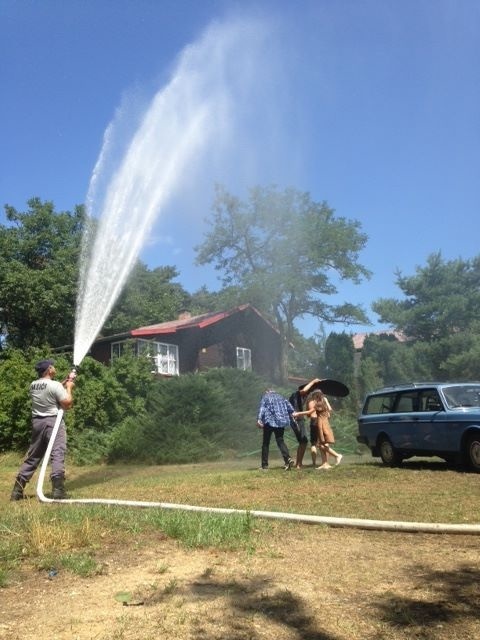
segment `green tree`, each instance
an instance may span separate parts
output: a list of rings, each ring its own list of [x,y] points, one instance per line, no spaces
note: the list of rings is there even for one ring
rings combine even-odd
[[[381,377],[380,366],[374,357],[364,357],[362,353],[362,357],[358,366],[356,378],[359,402],[359,408],[367,393],[368,393],[384,386],[383,378]]]
[[[324,360],[325,344],[325,336],[322,334],[318,334],[313,337],[306,338],[296,330],[293,345],[289,352],[289,374],[292,376],[302,377],[308,379],[321,376],[325,366]]]
[[[60,346],[72,342],[78,273],[78,261],[82,230],[85,218],[83,208],[78,205],[73,213],[67,212],[55,213],[53,202],[43,202],[36,197],[28,201],[28,212],[19,212],[11,206],[5,206],[7,225],[0,225],[0,326],[8,344],[20,348],[37,347],[43,345]]]
[[[325,377],[338,380],[346,384],[350,391],[348,399],[343,405],[355,410],[357,406],[357,397],[355,381],[355,351],[352,336],[344,332],[340,333],[331,332],[328,337],[325,344]]]
[[[380,320],[395,327],[409,337],[429,342],[435,341],[469,329],[477,321],[480,304],[480,255],[471,260],[458,259],[450,261],[443,261],[440,252],[428,256],[426,267],[418,267],[414,276],[404,276],[398,271],[396,283],[405,295],[405,300],[380,299],[372,305],[373,310],[380,316]]]
[[[331,332],[327,338],[325,346],[325,371],[326,377],[337,379],[344,382],[348,386],[353,385],[354,373],[354,365],[355,351],[353,343],[352,336],[344,332],[340,333]]]
[[[313,203],[309,194],[290,189],[279,191],[274,187],[256,187],[251,190],[248,202],[243,202],[231,195],[223,187],[218,187],[210,221],[211,230],[207,233],[204,241],[197,249],[197,264],[214,263],[217,270],[221,271],[223,286],[238,286],[254,305],[274,318],[282,337],[283,358],[283,375],[286,380],[288,368],[288,345],[293,341],[295,320],[309,314],[328,323],[339,322],[350,324],[368,322],[362,308],[347,302],[343,304],[329,304],[326,298],[337,293],[336,278],[357,283],[371,274],[358,261],[360,251],[364,248],[367,238],[361,231],[360,223],[336,216],[333,210],[324,203]]]
[[[127,331],[132,328],[154,324],[175,319],[180,311],[190,306],[190,297],[180,284],[172,281],[179,275],[176,268],[172,266],[159,267],[149,270],[146,265],[139,261],[135,266],[119,298],[102,330],[102,335],[110,335]]]
[[[438,365],[437,372],[437,377],[441,379],[460,380],[476,380],[480,379],[480,322],[473,322],[469,332],[456,333],[449,337],[440,341],[435,345],[433,350],[434,360]]]
[[[362,360],[371,358],[377,365],[377,369],[383,385],[399,384],[421,379],[429,379],[436,377],[433,373],[431,358],[431,350],[424,343],[411,340],[404,342],[399,342],[395,336],[390,334],[369,335],[365,340],[362,352]]]
[[[193,315],[198,315],[214,311],[222,311],[233,308],[242,304],[249,303],[256,307],[255,301],[250,298],[247,291],[235,286],[228,286],[223,288],[218,291],[210,291],[206,286],[202,286],[200,289],[192,294],[190,300],[189,309]]]
[[[380,299],[371,306],[383,322],[388,323],[408,336],[408,342],[402,345],[396,345],[392,352],[397,357],[397,371],[393,370],[395,365],[392,360],[388,365],[389,372],[384,382],[426,378],[443,380],[450,379],[478,379],[478,353],[480,346],[478,311],[480,307],[480,255],[468,261],[460,258],[450,261],[444,261],[438,252],[428,257],[426,267],[417,267],[415,275],[407,277],[397,273],[397,284],[406,297],[402,300],[390,299]],[[398,365],[402,353],[402,364]]]

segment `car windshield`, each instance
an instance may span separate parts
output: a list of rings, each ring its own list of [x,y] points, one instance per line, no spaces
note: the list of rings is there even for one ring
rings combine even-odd
[[[443,387],[442,391],[449,408],[470,407],[480,407],[480,384],[466,384],[464,385],[460,385],[447,387]]]

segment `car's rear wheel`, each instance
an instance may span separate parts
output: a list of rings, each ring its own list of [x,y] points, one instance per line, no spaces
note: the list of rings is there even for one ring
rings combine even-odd
[[[379,440],[378,447],[379,452],[383,463],[389,466],[397,466],[401,464],[402,458],[395,448],[393,446],[391,442],[388,438],[384,436]]]
[[[470,435],[466,441],[465,454],[465,460],[469,467],[476,472],[480,472],[480,433],[478,432]]]

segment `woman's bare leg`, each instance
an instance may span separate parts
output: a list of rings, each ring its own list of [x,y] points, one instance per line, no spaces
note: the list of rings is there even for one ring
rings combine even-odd
[[[327,451],[324,444],[319,444],[319,446],[321,457],[321,465],[317,468],[320,469],[328,469],[331,467],[328,463],[328,458]]]
[[[311,454],[313,467],[317,466],[316,465],[317,457],[317,447],[314,445],[312,445],[311,448]]]
[[[330,455],[334,457],[336,462],[335,463],[336,465],[340,464],[341,461],[344,455],[340,454],[334,450],[328,445],[326,445],[326,450],[327,458],[328,460],[328,455]]]

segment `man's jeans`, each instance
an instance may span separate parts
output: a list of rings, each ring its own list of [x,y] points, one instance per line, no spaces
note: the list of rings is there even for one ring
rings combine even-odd
[[[26,457],[17,475],[28,482],[39,465],[46,451],[56,419],[56,415],[46,417],[34,417],[32,420],[32,435],[30,447]],[[64,477],[65,473],[66,435],[65,424],[62,419],[52,450],[50,459],[51,465],[51,477]]]
[[[262,452],[261,457],[261,462],[262,468],[268,468],[269,448],[272,433],[275,435],[276,442],[286,464],[288,463],[290,456],[288,449],[283,439],[284,433],[284,428],[274,428],[268,425],[264,425],[263,430]]]

